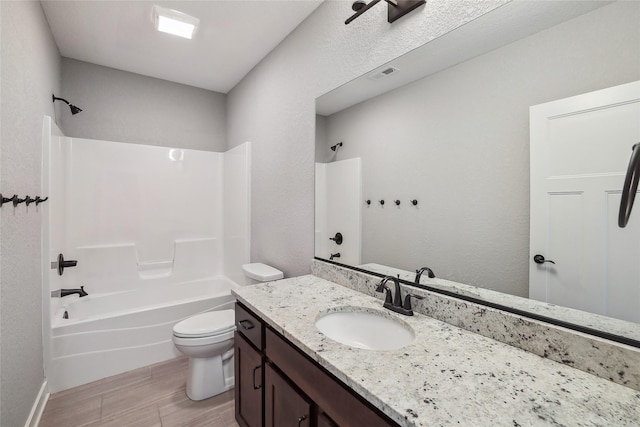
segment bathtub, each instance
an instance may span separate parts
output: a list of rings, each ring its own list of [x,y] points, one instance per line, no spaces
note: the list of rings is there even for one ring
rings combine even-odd
[[[223,277],[175,284],[143,286],[136,290],[98,295],[91,295],[81,298],[76,295],[55,299],[56,307],[52,307],[51,351],[52,357],[50,372],[46,373],[50,392],[56,392],[179,356],[172,342],[172,329],[175,323],[195,314],[215,310],[232,309],[235,301],[230,292],[239,285]],[[66,311],[68,318],[63,318]]]

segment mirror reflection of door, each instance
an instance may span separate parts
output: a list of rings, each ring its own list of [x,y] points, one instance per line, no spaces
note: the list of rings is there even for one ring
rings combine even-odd
[[[632,146],[640,140],[640,81],[535,106],[530,108],[531,142],[531,223],[530,252],[530,298],[635,322],[640,322],[640,218],[632,216],[627,228],[619,229],[617,222],[622,188]],[[532,258],[538,253],[551,262],[537,263]]]

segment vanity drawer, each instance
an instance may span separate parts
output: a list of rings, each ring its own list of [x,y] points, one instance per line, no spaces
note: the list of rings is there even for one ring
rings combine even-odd
[[[266,345],[265,354],[277,367],[311,399],[339,426],[356,426],[381,427],[398,426],[395,422],[389,419],[370,404],[350,390],[318,365],[269,328],[265,328],[265,335]]]
[[[237,332],[241,334],[259,350],[264,350],[263,333],[263,325],[262,321],[247,309],[238,303],[236,303],[235,310],[235,320]]]

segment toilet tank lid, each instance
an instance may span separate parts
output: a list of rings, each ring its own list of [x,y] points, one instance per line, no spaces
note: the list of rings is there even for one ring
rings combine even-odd
[[[283,272],[265,264],[261,263],[242,264],[242,267],[246,275],[251,278],[260,281],[271,281],[281,279],[284,277]]]

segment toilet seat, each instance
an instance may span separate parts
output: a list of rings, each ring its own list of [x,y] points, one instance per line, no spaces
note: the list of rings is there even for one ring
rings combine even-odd
[[[211,338],[219,338],[213,342],[217,342],[232,338],[235,330],[235,314],[233,310],[222,310],[203,313],[191,317],[181,321],[174,325],[173,330],[174,337],[188,339]]]
[[[200,337],[181,337],[174,334],[172,338],[173,343],[176,345],[188,347],[206,346],[227,341],[232,341],[234,336],[234,331],[232,330],[225,333],[217,335],[206,336]]]

